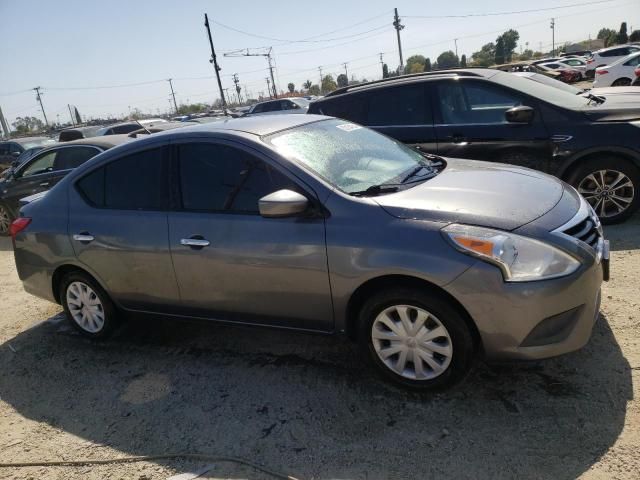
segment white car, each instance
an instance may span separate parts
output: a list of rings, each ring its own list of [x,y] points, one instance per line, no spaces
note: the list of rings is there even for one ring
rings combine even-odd
[[[258,103],[252,106],[245,116],[262,115],[285,114],[299,113],[303,114],[307,113],[310,102],[304,98],[296,97],[294,98],[289,98],[277,99]]]
[[[587,59],[587,65],[586,74],[587,78],[594,78],[596,68],[611,64],[616,61],[636,52],[640,52],[640,46],[636,45],[618,45],[618,46],[606,48],[594,52],[593,56]]]
[[[544,63],[539,65],[553,70],[562,69],[571,69],[580,72],[583,79],[586,75],[587,61],[582,59],[576,58],[565,58],[567,59],[562,59],[552,62]]]
[[[619,86],[629,86],[636,78],[635,70],[640,64],[640,51],[639,51],[605,66],[596,68],[595,76],[593,84],[594,87]]]

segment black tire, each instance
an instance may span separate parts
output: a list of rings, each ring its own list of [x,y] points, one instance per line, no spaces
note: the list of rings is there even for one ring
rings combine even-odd
[[[612,86],[616,87],[619,86],[630,86],[631,84],[631,79],[627,78],[619,78],[612,83]]]
[[[595,69],[593,70],[587,70],[585,73],[585,77],[588,79],[593,79],[595,76]]]
[[[9,227],[11,222],[15,219],[9,208],[4,204],[0,203],[0,236],[9,236]]]
[[[640,205],[640,169],[630,161],[623,158],[617,157],[603,153],[601,158],[591,158],[583,163],[579,160],[580,164],[576,169],[571,172],[567,180],[571,185],[578,189],[583,181],[591,174],[603,170],[610,170],[619,172],[627,176],[632,183],[633,191],[633,197],[627,208],[620,213],[608,216],[602,216],[599,208],[595,208],[596,212],[600,217],[602,224],[613,224],[623,222],[628,218],[637,210]],[[597,199],[591,199],[584,195],[592,206],[598,207]],[[629,189],[622,193],[630,194],[631,190]]]
[[[462,380],[470,370],[475,351],[473,338],[470,329],[462,315],[444,296],[411,288],[395,288],[374,293],[363,305],[359,314],[359,321],[358,342],[362,353],[368,363],[372,364],[379,374],[397,384],[408,389],[423,391],[436,390],[449,387]],[[405,377],[394,371],[382,361],[375,349],[372,337],[372,331],[376,319],[380,313],[395,305],[407,305],[425,310],[435,317],[446,330],[450,338],[452,350],[450,362],[444,371],[434,378],[418,380]]]
[[[107,294],[91,276],[81,271],[76,271],[68,274],[61,281],[59,287],[59,298],[64,310],[66,316],[71,325],[84,336],[94,339],[103,339],[109,337],[117,326],[119,322],[117,309]],[[101,306],[98,310],[102,311],[104,320],[101,328],[95,331],[90,331],[75,320],[70,308],[67,298],[67,291],[73,283],[87,285],[93,292],[99,301]],[[76,305],[73,309],[78,310]]]

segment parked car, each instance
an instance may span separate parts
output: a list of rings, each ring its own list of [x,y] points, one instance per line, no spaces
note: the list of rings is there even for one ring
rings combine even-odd
[[[0,142],[0,172],[7,168],[26,150],[36,146],[42,146],[55,143],[55,140],[48,137],[23,137]]]
[[[575,51],[568,53],[562,54],[562,58],[587,58],[592,56],[592,51],[590,50],[582,50],[580,51]]]
[[[71,325],[90,338],[105,338],[117,324],[119,311],[142,312],[327,333],[343,333],[358,341],[366,358],[387,378],[416,389],[439,388],[462,379],[481,351],[488,358],[542,359],[575,350],[587,343],[599,309],[601,281],[608,275],[608,247],[594,211],[574,189],[549,176],[523,168],[435,157],[415,151],[390,138],[344,120],[308,115],[285,115],[267,118],[245,118],[196,126],[153,135],[105,153],[72,172],[46,195],[28,200],[11,226],[17,270],[27,292],[62,304]]]
[[[586,60],[577,58],[564,58],[554,62],[544,63],[540,65],[555,70],[560,70],[565,69],[574,70],[580,72],[580,79],[585,78],[586,67],[587,65]]]
[[[92,126],[78,127],[68,128],[63,130],[59,133],[58,142],[64,142],[82,139],[85,138],[89,138],[97,136],[98,132],[104,127],[99,125],[97,126]]]
[[[631,86],[633,81],[636,77],[635,70],[640,64],[640,49],[639,51],[622,58],[605,66],[596,68],[596,72],[593,84],[594,87],[603,87],[612,86],[616,87],[623,86]]]
[[[632,86],[640,86],[640,66],[634,70],[635,78],[633,82],[632,81]]]
[[[16,169],[23,163],[30,158],[36,153],[44,148],[43,146],[35,146],[25,150],[13,161],[9,167],[0,173],[0,181],[2,181],[8,177]]]
[[[43,149],[10,173],[8,177],[0,184],[0,235],[8,235],[11,221],[17,216],[19,209],[19,202],[21,198],[26,197],[50,189],[73,169],[102,152],[131,138],[124,136],[111,136],[89,139],[77,140],[51,146]]]
[[[617,45],[619,46],[610,47],[599,50],[593,53],[593,56],[587,59],[587,69],[585,73],[588,78],[594,78],[595,74],[596,68],[608,65],[629,55],[640,51],[640,46],[636,45]]]
[[[558,176],[578,188],[592,205],[605,223],[619,222],[629,217],[639,207],[640,163],[640,144],[637,140],[640,133],[640,103],[625,96],[600,97],[592,95],[585,98],[508,73],[487,69],[461,69],[382,80],[338,89],[310,106],[310,112],[343,118],[366,125],[408,144],[417,145],[425,151],[442,155],[509,163],[534,168]]]
[[[155,123],[148,123],[143,124],[139,122],[124,122],[107,126],[100,129],[96,132],[96,136],[127,134],[140,129],[144,126],[151,126]],[[166,123],[165,121],[157,123]]]
[[[302,114],[307,113],[308,107],[310,102],[303,98],[298,97],[294,98],[287,98],[267,101],[255,104],[251,108],[245,115],[247,116],[254,115],[268,115],[288,113],[298,113]]]
[[[564,66],[558,63],[546,63],[535,66],[542,71],[542,73],[546,74],[550,71],[554,72],[558,74],[556,78],[561,81],[567,83],[574,83],[579,81],[583,78],[583,74],[579,71],[575,69]]]
[[[605,98],[622,95],[628,96],[630,102],[640,102],[640,89],[633,87],[615,87],[583,88],[576,88],[576,87],[546,76],[532,72],[514,72],[514,74],[522,77],[557,88],[575,95],[581,95],[588,99],[592,95]]]
[[[538,65],[551,62],[557,61],[562,59],[564,57],[549,57],[545,58],[534,60],[530,62],[533,65]]]

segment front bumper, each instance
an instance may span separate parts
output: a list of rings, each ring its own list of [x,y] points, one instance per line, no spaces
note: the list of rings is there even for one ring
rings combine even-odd
[[[591,263],[584,265],[572,275],[561,278],[535,282],[511,283],[504,282],[502,275],[498,268],[482,261],[478,262],[446,287],[447,291],[455,297],[469,313],[476,325],[480,335],[486,359],[511,359],[534,360],[556,356],[580,349],[588,342],[594,324],[599,314],[600,300],[600,288],[603,278],[603,264],[594,259]]]

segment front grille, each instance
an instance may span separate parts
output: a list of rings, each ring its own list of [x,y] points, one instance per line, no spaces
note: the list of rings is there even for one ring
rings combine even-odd
[[[597,248],[598,240],[600,237],[598,226],[592,217],[588,217],[576,225],[564,231],[565,234],[578,239],[588,244],[595,249]]]

